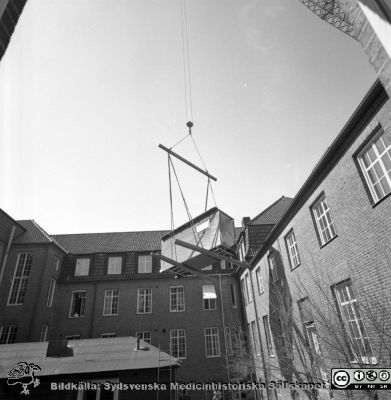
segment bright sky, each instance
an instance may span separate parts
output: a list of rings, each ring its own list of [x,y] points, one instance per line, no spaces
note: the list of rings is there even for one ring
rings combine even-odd
[[[157,147],[160,142],[169,148],[187,134],[181,34],[180,0],[29,0],[0,66],[0,207],[16,219],[34,219],[51,234],[66,233],[170,229],[167,154]],[[282,195],[294,196],[316,163],[346,122],[376,78],[360,44],[322,21],[296,0],[187,0],[187,11],[193,110],[193,135],[210,173],[219,179],[213,186],[218,207],[233,217],[239,226],[243,216],[253,217]],[[192,216],[201,213],[205,208],[206,180],[202,175],[174,161]],[[173,150],[202,166],[189,137]],[[175,226],[186,221],[183,204],[176,188],[173,193]]]

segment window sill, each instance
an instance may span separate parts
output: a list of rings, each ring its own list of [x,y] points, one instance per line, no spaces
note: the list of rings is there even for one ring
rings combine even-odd
[[[102,314],[102,316],[107,317],[112,317],[119,316],[118,312],[117,314]]]
[[[220,355],[214,355],[212,356],[206,356],[207,359],[212,358],[218,358],[222,356]]]
[[[80,316],[70,315],[69,318],[83,318],[86,316],[82,315],[84,316]]]
[[[386,199],[391,196],[391,193],[389,193],[383,197],[379,200],[375,202],[375,200],[374,200],[372,196],[372,199],[374,202],[372,205],[372,208],[375,208],[376,207]]]
[[[301,261],[298,265],[291,267],[291,271],[295,270],[296,269],[300,266],[301,266]],[[326,245],[328,243],[327,241]]]
[[[151,314],[152,314],[152,311],[148,312],[139,312],[135,313],[138,315]]]
[[[336,235],[328,241],[326,243],[322,244],[321,244],[320,248],[322,249],[323,248],[333,241],[338,237],[338,234]]]
[[[177,313],[181,312],[185,312],[185,310],[170,310],[170,312]]]

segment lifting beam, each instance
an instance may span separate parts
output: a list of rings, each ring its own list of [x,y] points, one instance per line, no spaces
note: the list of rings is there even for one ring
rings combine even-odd
[[[157,258],[170,264],[191,274],[201,276],[213,282],[215,281],[207,274],[194,268],[182,263],[180,263],[172,259],[162,255],[158,253],[151,253],[151,257]]]
[[[217,178],[216,178],[208,173],[209,172],[205,171],[189,161],[179,155],[168,148],[161,144],[159,144],[159,148],[163,149],[165,151],[171,155],[175,157],[185,163],[198,171],[209,178],[215,181],[217,181]]]
[[[213,251],[207,250],[201,247],[196,246],[178,239],[176,239],[174,243],[177,245],[193,250],[219,260],[223,260],[238,266],[245,268],[249,268],[249,264],[240,261],[220,254]]]

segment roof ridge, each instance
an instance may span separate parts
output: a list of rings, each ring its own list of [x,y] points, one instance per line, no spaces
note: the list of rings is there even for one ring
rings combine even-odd
[[[293,198],[288,197],[284,195],[283,195],[275,201],[265,209],[262,211],[257,215],[253,218],[252,218],[248,224],[250,224],[255,220],[261,216],[274,206],[280,201],[285,198],[286,199],[293,200]]]
[[[82,236],[91,235],[112,234],[118,234],[137,233],[147,233],[164,232],[168,232],[171,230],[167,229],[161,229],[157,230],[153,230],[133,231],[122,231],[102,232],[97,232],[77,233],[56,234],[50,235],[53,236],[73,236],[78,235]]]

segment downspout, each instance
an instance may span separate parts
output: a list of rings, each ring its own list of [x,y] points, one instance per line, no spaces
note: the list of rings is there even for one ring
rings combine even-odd
[[[11,229],[11,232],[9,238],[4,256],[2,262],[0,273],[0,285],[1,285],[5,269],[5,268],[9,253],[13,238],[15,233],[16,227],[14,224]]]
[[[222,293],[221,274],[219,274],[219,287],[220,293],[221,311],[222,317],[223,331],[225,347],[225,354],[227,369],[227,373],[228,383],[230,380],[229,360],[228,357],[227,341],[226,332],[225,322],[224,309],[223,298]]]
[[[251,288],[253,297],[252,295],[254,305],[254,309],[256,324],[258,332],[259,339],[260,345],[261,355],[263,366],[265,380],[267,399],[271,399],[269,392],[269,382],[264,352],[261,337],[261,333],[259,321],[259,316],[256,301],[253,279],[252,274],[250,268],[248,268],[248,272],[250,277]]]

